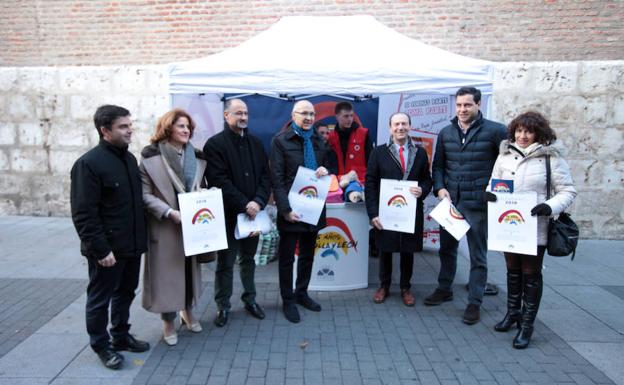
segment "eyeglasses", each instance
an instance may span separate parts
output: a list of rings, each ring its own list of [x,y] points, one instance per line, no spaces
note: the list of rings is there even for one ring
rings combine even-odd
[[[315,117],[315,113],[313,112],[305,112],[293,111],[297,114],[299,114],[303,116],[308,118],[312,118]]]

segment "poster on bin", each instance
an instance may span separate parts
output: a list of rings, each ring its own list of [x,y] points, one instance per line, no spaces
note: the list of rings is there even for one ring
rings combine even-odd
[[[511,194],[507,193],[495,193],[498,198],[496,202],[488,202],[488,249],[505,252],[509,252],[528,255],[537,255],[537,217],[531,215],[530,211],[536,205],[537,199],[536,191],[516,193]]]
[[[211,189],[194,192],[178,194],[178,198],[181,217],[184,251],[186,256],[191,256],[212,251],[220,250],[228,248],[226,232],[222,194],[221,189]]]

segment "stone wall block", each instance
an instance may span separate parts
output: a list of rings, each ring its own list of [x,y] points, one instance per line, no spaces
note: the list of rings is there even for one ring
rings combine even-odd
[[[4,117],[11,120],[16,121],[32,119],[35,114],[35,107],[37,99],[35,94],[13,94],[7,102],[8,117]]]
[[[613,124],[618,125],[624,125],[624,94],[620,94],[616,96],[615,97],[613,103]]]
[[[584,117],[584,121],[593,127],[599,127],[609,123],[610,118],[609,113],[609,101],[606,95],[600,95],[602,96],[589,97],[587,98],[583,113]]]
[[[603,167],[602,163],[596,160],[588,159],[573,159],[567,158],[566,160],[570,168],[572,178],[577,189],[581,188],[584,186],[598,186],[602,180],[603,176]]]
[[[9,91],[17,87],[17,68],[13,67],[0,67],[0,92]]]
[[[6,171],[10,170],[10,159],[8,154],[8,150],[2,149],[0,151],[0,171]],[[5,175],[1,176],[4,177],[4,176]]]
[[[140,117],[142,121],[157,121],[158,118],[166,113],[170,109],[169,98],[168,94],[164,93],[165,94],[148,95],[144,96],[139,99],[139,109]]]
[[[11,145],[15,144],[16,140],[16,130],[14,122],[0,122],[0,145]]]
[[[554,124],[563,123],[578,124],[579,120],[579,117],[581,117],[586,105],[586,101],[584,97],[573,95],[575,96],[564,96],[551,100],[551,110],[550,119]]]
[[[68,176],[74,163],[85,151],[79,150],[51,150],[49,155],[51,172],[55,175],[63,175]]]
[[[26,94],[31,93],[48,93],[54,90],[58,90],[58,69],[54,67],[23,67],[18,69],[17,90],[18,92]]]
[[[612,160],[604,162],[603,171],[603,177],[601,185],[606,189],[624,189],[624,161],[616,159],[612,159]]]
[[[39,95],[39,102],[36,107],[37,111],[37,116],[42,119],[46,119],[50,120],[56,118],[66,118],[69,112],[68,107],[67,96],[54,93],[52,94],[44,93]]]
[[[70,95],[70,117],[75,121],[74,125],[79,123],[75,120],[89,121],[92,122],[93,116],[96,110],[101,104],[107,104],[100,99],[101,98],[88,95]]]
[[[167,67],[163,65],[154,65],[145,67],[145,71],[147,87],[146,91],[151,93],[156,94],[168,95],[168,84]]]
[[[524,91],[529,84],[534,65],[530,63],[497,63],[495,67],[494,76],[494,92],[511,91],[515,90],[520,91]]]
[[[13,199],[5,197],[0,197],[0,215],[6,216],[7,215],[18,215],[19,211]]]
[[[64,67],[59,76],[59,92],[69,94],[88,94],[92,95],[99,94],[110,94],[113,92],[112,87],[112,72],[109,68],[87,67]]]
[[[29,176],[25,175],[7,174],[2,174],[2,177],[0,177],[0,196],[12,195],[16,195],[22,193],[26,193],[28,188],[28,182]]]
[[[146,73],[148,72],[145,68],[136,66],[122,66],[114,69],[112,76],[113,82],[113,91],[117,94],[140,94],[145,92],[146,88],[148,88],[147,79],[148,77]]]
[[[66,125],[53,127],[50,132],[50,139],[49,141],[52,148],[57,149],[58,147],[71,146],[78,146],[86,148],[89,144],[88,133],[85,127],[88,123],[83,121],[81,124],[75,125],[68,124]],[[91,130],[97,135],[95,128]],[[94,127],[92,122],[90,127]]]
[[[23,122],[18,124],[18,129],[19,143],[23,145],[32,146],[40,146],[44,144],[47,140],[47,131],[46,133],[47,126],[42,122]]]
[[[48,172],[48,154],[44,149],[38,148],[31,148],[24,147],[22,148],[16,148],[11,150],[11,169],[15,172],[23,172],[46,173]]]
[[[541,93],[548,92],[553,93],[573,93],[576,88],[578,73],[578,63],[568,62],[560,63],[548,63],[537,65],[534,69],[534,88],[536,92]]]
[[[579,75],[578,83],[580,92],[586,94],[596,94],[603,93],[610,90],[620,90],[624,91],[624,63],[614,65],[614,61],[597,61],[593,62],[584,62],[580,64],[581,68]]]

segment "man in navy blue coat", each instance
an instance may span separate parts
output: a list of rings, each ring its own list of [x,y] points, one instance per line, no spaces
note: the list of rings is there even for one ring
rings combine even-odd
[[[487,279],[487,209],[484,193],[498,154],[500,142],[508,136],[505,125],[485,119],[480,111],[481,93],[478,89],[471,87],[461,87],[456,94],[456,116],[447,127],[443,128],[438,136],[433,164],[433,192],[440,199],[448,198],[464,216],[471,227],[467,234],[471,265],[470,269],[468,305],[463,317],[463,323],[474,324],[480,320],[480,309]],[[427,305],[437,305],[453,299],[452,284],[456,273],[458,240],[440,227],[440,247],[439,254],[441,266],[438,278],[438,288],[423,301]]]

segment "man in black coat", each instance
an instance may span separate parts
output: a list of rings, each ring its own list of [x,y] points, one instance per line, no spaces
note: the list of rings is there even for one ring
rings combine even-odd
[[[481,305],[487,278],[487,209],[484,193],[498,154],[500,142],[507,137],[507,131],[504,125],[485,119],[480,112],[481,91],[472,87],[461,87],[456,94],[456,116],[447,127],[443,128],[438,136],[433,164],[434,194],[441,200],[447,197],[463,215],[471,226],[467,234],[471,265],[470,269],[468,305],[464,313],[463,322],[467,324],[474,324],[479,322]],[[427,305],[437,305],[453,299],[452,286],[456,271],[458,241],[444,229],[440,227],[440,245],[439,254],[441,266],[438,278],[438,288],[423,301]]]
[[[296,302],[311,311],[321,311],[321,306],[309,297],[307,290],[311,274],[318,231],[325,226],[325,207],[316,226],[299,221],[299,214],[292,210],[288,198],[288,194],[296,175],[299,165],[316,171],[316,177],[327,175],[327,149],[324,142],[314,131],[313,127],[315,116],[314,106],[309,101],[301,100],[294,104],[292,112],[292,122],[281,132],[273,138],[270,155],[270,172],[274,195],[278,210],[277,224],[280,235],[278,252],[280,289],[285,317],[291,322],[296,323],[301,321]],[[296,287],[293,293],[293,275],[294,255],[297,242],[299,246]]]
[[[92,349],[96,352],[105,366],[111,369],[119,369],[124,357],[115,351],[123,350],[142,352],[149,349],[149,343],[137,340],[129,334],[129,311],[138,283],[141,254],[146,251],[146,226],[140,177],[136,159],[127,149],[133,132],[129,111],[124,108],[112,105],[105,105],[98,108],[94,116],[94,124],[100,136],[100,143],[78,159],[71,169],[71,194],[70,198],[72,219],[81,241],[81,253],[88,259],[89,283],[87,288],[86,323]],[[109,334],[107,330],[109,305],[112,327]]]
[[[380,251],[379,256],[379,272],[380,286],[373,298],[375,304],[384,302],[389,293],[392,271],[392,252],[399,252],[401,257],[400,266],[400,289],[402,300],[406,306],[414,306],[416,300],[410,290],[410,282],[413,270],[414,252],[422,251],[423,243],[423,200],[430,192],[432,185],[428,157],[424,149],[413,144],[409,135],[411,128],[411,120],[409,116],[402,112],[391,114],[389,121],[390,135],[390,141],[375,148],[372,152],[367,166],[365,194],[367,211],[372,224],[375,229],[376,243]],[[382,179],[417,181],[419,186],[410,188],[410,192],[417,198],[416,217],[414,233],[402,233],[384,229],[379,217],[379,192]]]
[[[266,316],[255,300],[256,292],[254,280],[255,270],[255,262],[254,257],[259,240],[258,235],[237,240],[234,235],[238,214],[245,214],[252,218],[267,205],[270,193],[270,183],[267,158],[262,144],[259,139],[249,133],[248,126],[248,110],[246,104],[238,98],[226,101],[224,108],[225,127],[223,131],[210,138],[206,143],[203,150],[207,160],[206,175],[209,185],[222,189],[226,219],[228,249],[218,251],[217,267],[215,273],[215,299],[218,309],[217,316],[214,321],[216,326],[221,327],[227,323],[231,306],[230,299],[233,289],[233,270],[236,257],[240,254],[239,262],[240,276],[244,291],[241,298],[245,304],[245,309],[253,316],[261,320]]]

